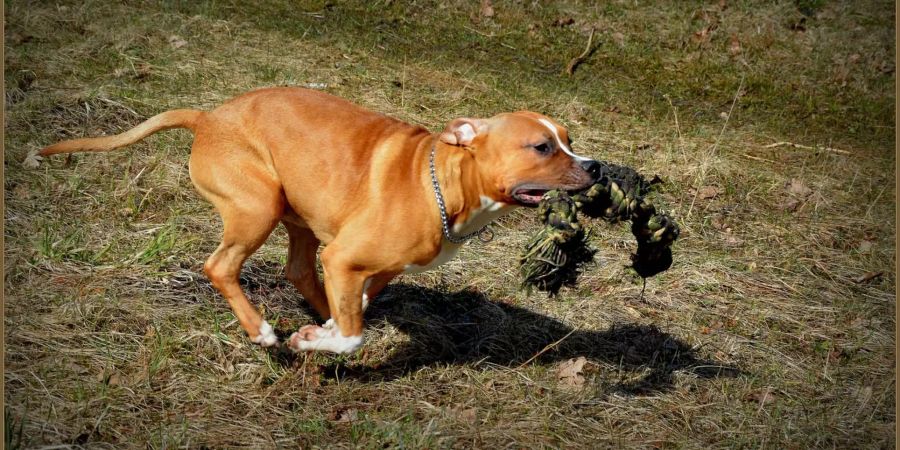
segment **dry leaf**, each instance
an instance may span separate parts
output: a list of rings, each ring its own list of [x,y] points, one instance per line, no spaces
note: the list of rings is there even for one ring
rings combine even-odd
[[[451,411],[452,415],[459,421],[467,423],[472,424],[476,422],[477,414],[476,408],[468,408],[464,409],[460,408],[452,408]]]
[[[43,157],[38,155],[36,151],[30,151],[22,163],[23,166],[28,169],[35,169],[39,167],[40,163],[43,159]]]
[[[723,188],[716,186],[704,186],[699,189],[697,194],[700,198],[705,200],[712,199],[725,192]]]
[[[693,38],[696,43],[701,44],[709,41],[712,32],[717,28],[717,24],[711,24],[694,33]]]
[[[869,281],[873,279],[877,278],[883,275],[883,271],[873,271],[857,277],[852,280],[858,284]]]
[[[481,5],[481,16],[488,18],[494,17],[495,13],[492,4],[491,0],[482,0]]]
[[[731,56],[736,56],[742,52],[742,48],[739,40],[736,34],[732,34],[728,50]]]
[[[31,195],[30,190],[25,184],[17,184],[12,191],[16,198],[23,200],[30,198]]]
[[[748,393],[743,399],[747,401],[752,401],[757,403],[761,405],[767,405],[773,403],[776,399],[773,389],[767,387]]]
[[[347,423],[355,421],[358,419],[358,410],[351,408],[343,410],[337,410],[333,412],[329,416],[329,418],[337,423]]]
[[[802,203],[802,201],[795,198],[788,198],[779,203],[779,208],[784,211],[790,212],[794,212],[799,208]]]
[[[862,240],[858,246],[856,250],[860,253],[868,253],[872,248],[874,243],[870,240]]]
[[[180,48],[186,45],[187,45],[188,42],[179,36],[175,35],[173,35],[169,37],[168,41],[171,46],[176,49]]]
[[[558,19],[552,24],[557,27],[563,27],[574,24],[574,19],[571,17],[567,16]]]
[[[800,197],[806,197],[812,194],[813,191],[808,187],[801,181],[797,179],[792,179],[786,184],[786,189],[789,194],[796,195]]]
[[[561,363],[557,371],[558,379],[560,385],[571,387],[578,387],[583,385],[585,380],[581,373],[586,361],[585,357],[581,356],[581,357],[570,359]]]
[[[717,214],[711,217],[711,223],[716,229],[720,230],[724,230],[727,228],[727,224],[725,216]]]

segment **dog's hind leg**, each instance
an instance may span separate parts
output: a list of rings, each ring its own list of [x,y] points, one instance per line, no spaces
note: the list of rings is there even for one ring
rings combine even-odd
[[[289,243],[287,263],[285,270],[285,275],[321,317],[325,320],[329,319],[331,315],[324,289],[316,270],[316,252],[320,243],[311,230],[283,220],[289,239]]]
[[[247,152],[225,146],[214,147],[208,144],[198,148],[201,141],[196,139],[190,162],[190,172],[192,181],[203,196],[213,203],[223,219],[223,235],[221,243],[204,265],[204,271],[214,286],[227,300],[240,324],[254,342],[264,346],[275,345],[278,341],[271,326],[248,300],[239,283],[240,271],[245,260],[262,245],[282,217],[285,203],[278,184],[268,177],[261,163]],[[218,154],[229,155],[227,159]],[[209,150],[218,150],[217,154]]]

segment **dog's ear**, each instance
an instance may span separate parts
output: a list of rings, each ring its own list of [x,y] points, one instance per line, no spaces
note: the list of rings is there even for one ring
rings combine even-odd
[[[444,130],[439,136],[440,141],[447,144],[457,146],[470,146],[476,137],[485,133],[487,129],[487,125],[485,121],[481,119],[467,118],[457,118],[450,122]]]

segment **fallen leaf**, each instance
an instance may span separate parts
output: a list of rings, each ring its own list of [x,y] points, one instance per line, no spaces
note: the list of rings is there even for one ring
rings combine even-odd
[[[43,157],[39,156],[36,151],[30,151],[26,157],[21,164],[26,168],[31,169],[35,169],[39,167],[40,163],[43,159]]]
[[[867,253],[872,250],[873,245],[873,241],[869,240],[862,240],[858,246],[856,250],[860,253]]]
[[[720,230],[724,230],[727,228],[727,224],[725,216],[720,214],[717,214],[711,217],[711,223],[716,229]]]
[[[33,38],[33,36],[16,32],[15,32],[10,35],[9,42],[16,44],[20,44],[30,42]]]
[[[337,423],[346,423],[356,421],[358,418],[358,411],[353,408],[347,408],[349,409],[337,410],[333,411],[328,418]]]
[[[773,403],[776,399],[773,389],[767,387],[748,393],[743,399],[747,401],[752,401],[757,403],[761,405],[767,405]]]
[[[13,193],[16,198],[24,200],[30,198],[31,194],[29,188],[24,184],[17,184],[13,189]]]
[[[475,423],[477,416],[477,412],[476,408],[467,408],[463,409],[458,407],[450,410],[451,414],[459,421],[471,424]]]
[[[495,13],[491,0],[482,0],[481,5],[481,16],[489,18],[494,17]]]
[[[717,28],[717,24],[711,24],[694,33],[693,38],[696,43],[701,44],[709,41],[712,32]]]
[[[782,201],[779,205],[780,209],[787,212],[793,212],[797,210],[803,202],[801,200],[794,198],[787,198]]]
[[[563,27],[574,24],[574,19],[571,17],[567,16],[558,19],[552,24],[557,27]]]
[[[786,189],[788,193],[801,197],[806,197],[812,194],[813,190],[808,187],[801,181],[797,179],[791,179],[786,185]]]
[[[742,52],[742,48],[739,40],[736,34],[732,34],[728,50],[731,56],[736,56]]]
[[[877,278],[883,275],[883,271],[872,271],[857,277],[852,280],[858,284],[869,281],[873,279]]]
[[[135,71],[134,78],[138,80],[143,80],[149,77],[152,73],[152,66],[145,62],[141,62],[135,67]]]
[[[180,48],[186,45],[187,45],[188,42],[179,36],[177,35],[173,35],[169,37],[168,41],[171,46],[176,49]]]
[[[581,356],[581,357],[570,359],[561,363],[557,371],[559,384],[569,387],[578,387],[583,385],[585,380],[581,373],[586,361],[585,357]]]
[[[697,194],[700,198],[705,200],[712,199],[725,192],[723,188],[716,186],[704,186],[699,189]]]

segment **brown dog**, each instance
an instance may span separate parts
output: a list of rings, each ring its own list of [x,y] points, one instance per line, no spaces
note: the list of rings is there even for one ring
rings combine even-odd
[[[250,303],[238,283],[242,263],[261,245],[280,221],[290,235],[286,276],[327,323],[305,326],[291,336],[289,346],[295,350],[321,350],[348,354],[363,344],[363,313],[367,304],[395,275],[431,269],[453,257],[461,245],[461,237],[476,231],[516,206],[534,206],[548,189],[581,189],[592,183],[598,162],[571,153],[566,129],[542,115],[525,111],[501,114],[487,119],[460,118],[451,121],[440,134],[381,115],[322,92],[293,88],[265,88],[236,97],[212,111],[174,110],[158,114],[129,131],[115,136],[64,141],[41,150],[41,155],[82,151],[107,151],[131,144],[163,129],[188,127],[195,135],[189,165],[191,179],[200,193],[216,207],[224,223],[222,243],[204,264],[204,272],[232,307],[237,318],[254,343],[269,346],[278,343],[273,330]],[[326,244],[321,256],[325,281],[324,288],[315,271],[316,252],[320,244]]]

